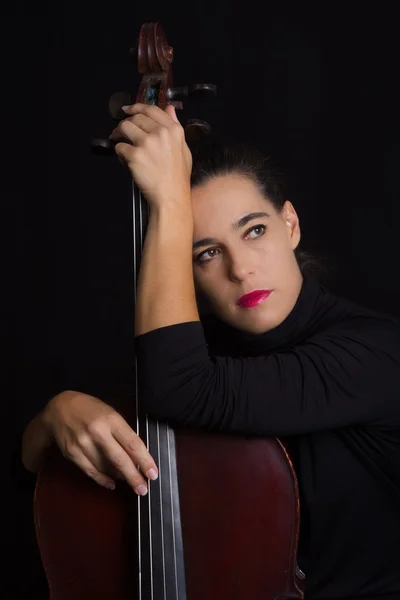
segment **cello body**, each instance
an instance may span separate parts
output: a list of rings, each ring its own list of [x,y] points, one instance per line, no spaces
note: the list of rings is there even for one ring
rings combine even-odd
[[[298,486],[292,464],[282,443],[276,438],[256,439],[184,429],[171,430],[168,425],[149,422],[142,414],[137,392],[131,406],[129,422],[147,446],[161,472],[158,482],[149,482],[149,497],[139,497],[121,480],[114,491],[101,488],[62,455],[57,448],[52,448],[44,460],[37,478],[34,502],[34,515],[37,539],[50,590],[50,600],[286,600],[303,598],[304,576],[298,568],[296,560],[300,519]],[[152,103],[164,108],[166,104],[190,93],[203,94],[213,90],[210,84],[173,88],[170,67],[173,53],[159,24],[146,23],[141,28],[138,46],[138,70],[143,76],[136,101]],[[134,270],[137,275],[141,247],[143,243],[146,207],[134,185]],[[126,97],[116,94],[110,103],[110,111],[116,119],[124,118],[117,106],[129,102]],[[191,120],[184,132],[191,129],[194,139],[207,131],[207,123]],[[94,145],[100,153],[113,154],[113,141],[96,139]]]
[[[176,445],[187,593],[188,600],[279,600],[302,598],[303,577],[296,564],[299,518],[299,504],[296,479],[290,461],[282,444],[276,439],[251,439],[183,430],[176,433]],[[118,482],[114,491],[101,488],[61,455],[57,449],[52,449],[37,478],[34,507],[37,539],[50,590],[50,600],[137,600],[137,522],[135,518],[135,493],[123,482]]]

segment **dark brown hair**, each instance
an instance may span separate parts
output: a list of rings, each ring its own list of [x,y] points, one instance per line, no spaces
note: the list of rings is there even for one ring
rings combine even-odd
[[[286,199],[285,192],[286,187],[280,174],[270,159],[261,154],[257,149],[245,144],[235,144],[223,146],[217,143],[192,148],[193,164],[191,179],[192,187],[198,186],[217,176],[235,173],[246,177],[255,183],[265,197],[270,200],[277,212],[281,212]],[[323,270],[321,262],[311,254],[303,250],[298,246],[295,251],[296,258],[303,276],[311,274],[316,276],[321,274]]]

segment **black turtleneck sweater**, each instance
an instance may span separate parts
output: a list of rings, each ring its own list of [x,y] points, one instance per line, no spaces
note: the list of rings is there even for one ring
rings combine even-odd
[[[282,324],[263,335],[243,334],[213,319],[173,325],[144,334],[136,339],[141,394],[150,418],[204,428],[209,430],[257,436],[281,436],[287,439],[299,482],[301,509],[301,527],[298,563],[306,575],[306,600],[400,600],[400,322],[394,318],[361,307],[334,295],[311,279],[306,279],[295,307]]]

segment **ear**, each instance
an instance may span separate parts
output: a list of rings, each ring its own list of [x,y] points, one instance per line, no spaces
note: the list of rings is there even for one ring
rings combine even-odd
[[[290,201],[286,201],[282,209],[282,216],[285,226],[287,230],[291,246],[294,251],[300,243],[301,235],[301,231],[300,227],[299,218],[291,202]]]

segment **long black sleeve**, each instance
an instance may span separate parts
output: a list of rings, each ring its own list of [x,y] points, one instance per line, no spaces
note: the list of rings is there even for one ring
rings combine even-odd
[[[362,316],[338,323],[312,336],[303,343],[283,351],[274,351],[264,356],[237,358],[210,356],[201,322],[192,322],[165,327],[140,336],[136,340],[139,369],[141,398],[150,417],[175,423],[196,426],[219,431],[268,436],[290,435],[314,432],[354,425],[395,423],[400,421],[400,343],[399,328],[394,327],[387,321]]]

